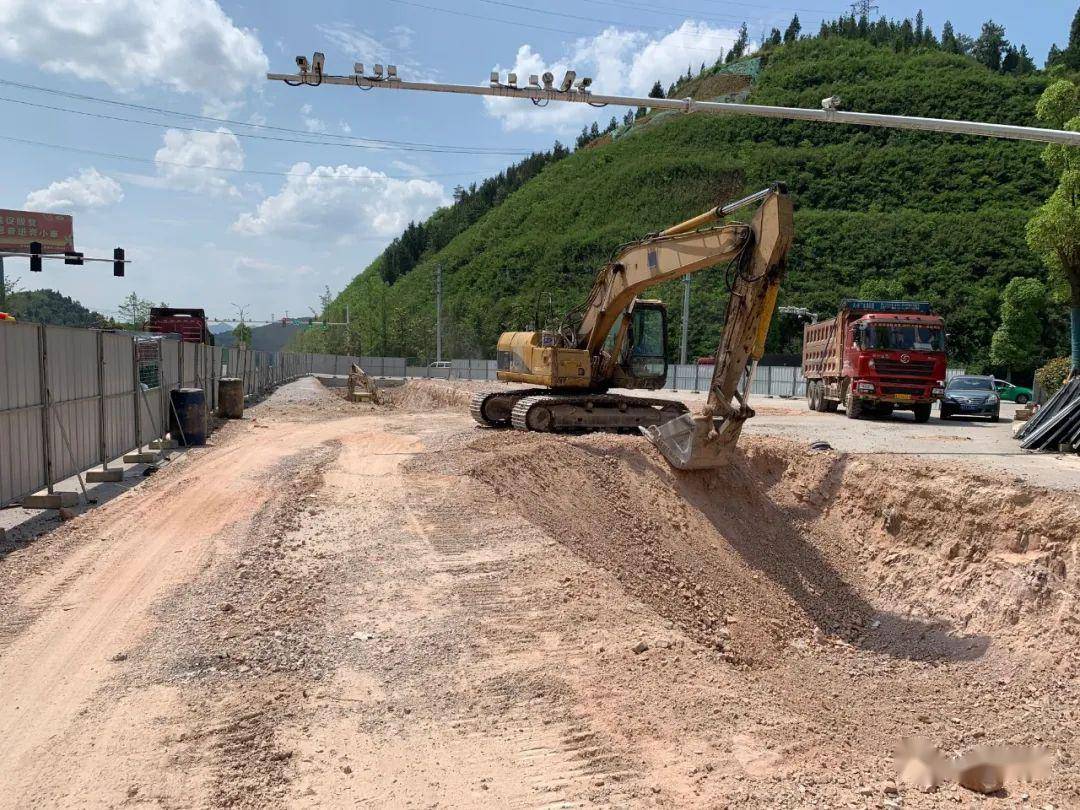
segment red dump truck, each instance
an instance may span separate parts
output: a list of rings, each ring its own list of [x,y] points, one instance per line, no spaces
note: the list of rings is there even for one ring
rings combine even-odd
[[[933,402],[942,396],[946,377],[945,323],[926,302],[847,300],[842,302],[838,315],[830,320],[808,324],[804,328],[803,363],[807,399],[812,410],[833,413],[842,403],[849,418],[857,419],[864,415],[889,415],[895,410],[912,410],[916,422],[927,422]]]
[[[201,343],[210,345],[214,345],[214,338],[208,326],[204,310],[197,308],[177,308],[155,307],[150,309],[150,315],[146,328],[150,333],[165,334],[177,334],[183,342]]]

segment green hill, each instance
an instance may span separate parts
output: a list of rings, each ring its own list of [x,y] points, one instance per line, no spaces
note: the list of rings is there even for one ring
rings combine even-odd
[[[796,204],[796,241],[780,302],[831,314],[842,297],[859,293],[930,299],[948,319],[955,360],[982,363],[998,320],[999,295],[1010,277],[1043,275],[1044,269],[1024,244],[1024,223],[1054,185],[1035,144],[799,122],[670,113],[642,118],[627,132],[619,131],[548,165],[436,248],[422,250],[405,274],[386,274],[385,254],[355,278],[329,308],[332,316],[348,302],[357,322],[352,341],[367,353],[429,357],[434,347],[434,274],[437,263],[443,267],[446,356],[492,356],[499,332],[553,319],[584,296],[594,273],[616,246],[778,180],[788,183]],[[749,98],[756,103],[816,107],[825,96],[840,95],[845,109],[1033,125],[1034,105],[1047,80],[1043,74],[1009,75],[989,70],[970,57],[924,47],[902,52],[863,40],[835,38],[799,40],[769,52]],[[719,268],[693,276],[690,355],[710,354],[717,338],[726,292]],[[770,350],[797,349],[802,326],[779,318],[770,336]],[[672,346],[678,345],[680,291],[677,283],[659,287],[658,296],[672,304]],[[345,336],[329,332],[304,336],[300,342],[311,350],[338,350]],[[678,95],[692,94],[699,81],[682,82]],[[432,221],[448,219],[445,208]]]
[[[20,321],[59,326],[85,327],[102,325],[108,320],[99,313],[90,310],[77,301],[56,291],[49,289],[41,289],[14,292],[8,295],[5,310]]]

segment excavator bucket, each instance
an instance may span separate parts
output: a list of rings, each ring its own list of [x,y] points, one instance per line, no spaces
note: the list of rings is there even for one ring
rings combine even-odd
[[[656,427],[640,428],[641,432],[657,447],[672,466],[681,470],[693,470],[710,469],[726,466],[730,463],[730,454],[738,434],[730,435],[718,430],[720,420],[700,415],[684,414]]]

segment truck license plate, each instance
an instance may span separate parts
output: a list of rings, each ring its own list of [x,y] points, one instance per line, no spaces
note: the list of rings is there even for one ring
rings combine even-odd
[[[910,400],[912,397],[908,394],[894,394],[895,399],[903,401]]]

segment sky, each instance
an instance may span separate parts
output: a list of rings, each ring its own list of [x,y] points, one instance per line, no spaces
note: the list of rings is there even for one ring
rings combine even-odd
[[[174,306],[205,308],[212,317],[233,318],[241,307],[250,321],[311,314],[325,288],[338,292],[405,227],[451,201],[454,187],[480,181],[534,150],[548,149],[557,138],[570,144],[584,125],[625,111],[554,104],[542,109],[521,101],[322,86],[294,88],[265,81],[265,72],[292,72],[296,55],[325,51],[328,74],[350,74],[354,62],[396,64],[402,78],[484,85],[491,70],[560,74],[569,67],[594,78],[594,92],[643,96],[658,78],[664,86],[730,47],[745,20],[753,43],[773,26],[783,29],[796,12],[807,31],[849,9],[825,0],[767,0],[725,3],[689,0],[661,6],[640,0],[554,0],[535,6],[520,0],[309,0],[303,3],[181,0],[0,0],[0,207],[73,214],[77,250],[108,257],[120,245],[132,262],[124,279],[112,277],[110,265],[75,267],[46,261],[44,273],[31,275],[24,259],[7,259],[5,270],[26,288],[53,288],[109,315],[129,293]],[[1023,4],[965,0],[926,8],[926,20],[938,34],[945,19],[973,36],[987,17],[1005,26],[1010,41],[1026,44],[1040,66],[1052,42],[1064,43],[1076,7],[1060,1]],[[880,13],[890,17],[913,16],[918,6],[879,0]]]

